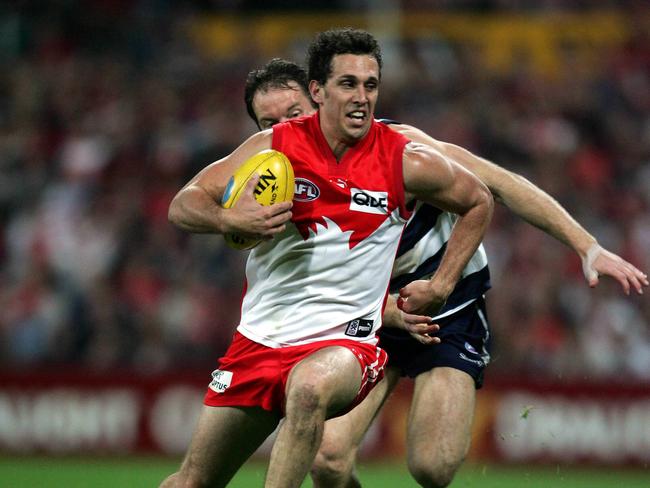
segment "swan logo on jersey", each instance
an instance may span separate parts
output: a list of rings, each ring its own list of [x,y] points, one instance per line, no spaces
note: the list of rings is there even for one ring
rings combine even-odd
[[[345,179],[338,177],[334,177],[328,180],[343,189],[347,188],[347,182]]]
[[[230,385],[232,380],[233,374],[232,372],[223,370],[218,370],[218,369],[212,372],[212,380],[208,387],[217,393],[223,393]]]
[[[350,210],[368,213],[383,215],[388,214],[388,192],[371,191],[355,188],[351,188],[351,197]]]
[[[294,200],[302,202],[306,202],[316,200],[320,195],[320,190],[314,183],[307,179],[303,178],[295,178],[295,183]]]

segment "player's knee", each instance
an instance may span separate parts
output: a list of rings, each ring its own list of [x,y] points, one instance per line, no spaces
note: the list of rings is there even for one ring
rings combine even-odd
[[[409,470],[414,479],[422,486],[428,488],[443,488],[449,486],[463,460],[450,460],[438,462],[427,462],[424,460],[409,460]]]
[[[289,391],[287,399],[287,416],[294,415],[301,415],[310,416],[316,411],[323,408],[323,394],[321,390],[317,385],[310,383],[307,383],[295,386]]]
[[[324,487],[348,486],[347,481],[352,477],[353,465],[354,461],[345,450],[333,448],[328,449],[321,446],[312,466],[311,473],[315,488]]]

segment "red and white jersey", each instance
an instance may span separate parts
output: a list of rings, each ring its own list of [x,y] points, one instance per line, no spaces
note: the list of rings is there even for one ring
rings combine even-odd
[[[402,166],[403,150],[408,140],[382,124],[373,122],[368,134],[353,147],[337,162],[321,131],[318,114],[273,126],[273,148],[286,154],[293,166],[295,177],[295,190],[292,222],[283,233],[271,240],[263,242],[251,251],[246,266],[247,287],[242,306],[242,316],[238,331],[253,341],[272,347],[302,344],[328,339],[351,339],[376,344],[375,332],[379,328],[393,261],[404,225],[411,213],[405,208]]]

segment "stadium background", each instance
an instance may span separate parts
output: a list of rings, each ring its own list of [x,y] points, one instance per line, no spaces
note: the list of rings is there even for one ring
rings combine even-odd
[[[0,487],[24,466],[35,475],[49,463],[63,465],[83,454],[82,464],[160,454],[176,462],[187,441],[203,388],[216,359],[226,348],[237,320],[245,254],[227,249],[219,236],[188,236],[169,225],[165,217],[171,196],[199,169],[232,149],[255,129],[242,104],[245,73],[276,55],[300,61],[314,32],[338,25],[370,29],[381,41],[386,63],[377,114],[415,125],[442,140],[456,143],[526,176],[554,196],[607,247],[647,271],[650,267],[650,13],[648,2],[545,0],[421,1],[409,0],[305,2],[261,2],[238,0],[180,2],[111,0],[34,2],[24,0],[0,5],[0,328]],[[604,279],[595,291],[584,285],[579,260],[569,250],[499,207],[485,241],[494,280],[488,303],[493,335],[493,360],[479,396],[470,465],[484,466],[551,466],[557,478],[573,466],[589,466],[602,479],[602,467],[627,469],[648,484],[650,453],[650,301],[645,297],[625,297],[616,282]],[[364,445],[363,461],[395,462],[405,481],[403,432],[411,384],[405,383],[395,394]]]

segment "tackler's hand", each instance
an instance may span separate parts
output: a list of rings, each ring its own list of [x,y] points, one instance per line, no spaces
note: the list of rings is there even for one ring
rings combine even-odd
[[[647,275],[619,256],[611,252],[604,249],[599,244],[594,244],[588,251],[582,260],[583,273],[588,284],[592,288],[598,285],[599,281],[599,276],[603,275],[612,277],[618,281],[621,285],[625,294],[629,295],[632,287],[639,294],[643,294],[643,287],[650,286]]]
[[[401,311],[402,321],[404,330],[408,331],[411,336],[419,342],[425,345],[437,344],[441,343],[441,339],[433,334],[437,333],[440,329],[440,326],[432,321],[431,317],[405,313],[404,311]]]
[[[440,292],[432,280],[415,280],[399,290],[400,299],[398,301],[398,307],[403,311],[409,314],[424,314],[432,316],[437,314],[439,310],[443,307],[449,294]]]

